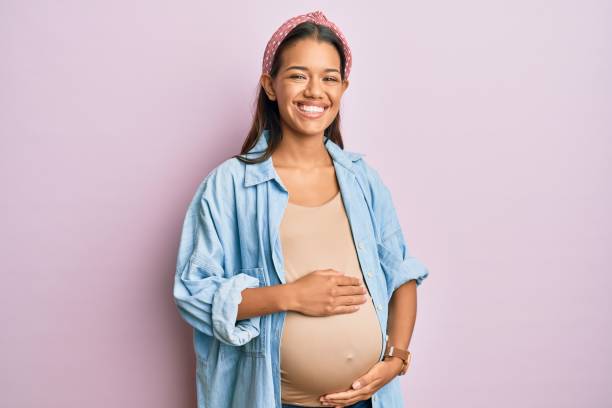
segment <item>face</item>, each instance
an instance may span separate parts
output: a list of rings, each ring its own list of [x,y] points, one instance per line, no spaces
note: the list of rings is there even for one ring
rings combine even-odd
[[[283,51],[281,58],[281,66],[274,80],[267,74],[262,74],[261,83],[269,99],[277,101],[281,118],[281,124],[284,135],[288,132],[297,136],[314,135],[322,136],[325,129],[332,123],[339,111],[341,98],[348,85],[348,80],[342,81],[340,73],[340,57],[335,47],[327,42],[319,42],[311,38],[298,41]]]

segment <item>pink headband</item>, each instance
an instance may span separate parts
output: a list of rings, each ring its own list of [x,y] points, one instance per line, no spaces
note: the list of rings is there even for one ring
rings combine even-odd
[[[327,19],[322,11],[316,11],[294,17],[288,20],[281,25],[272,36],[267,44],[264,54],[262,69],[262,73],[270,73],[273,58],[280,44],[291,30],[297,25],[306,21],[311,21],[329,27],[338,37],[342,43],[344,51],[345,61],[345,69],[344,76],[346,80],[349,75],[351,67],[351,52],[346,39],[338,27],[333,23]]]

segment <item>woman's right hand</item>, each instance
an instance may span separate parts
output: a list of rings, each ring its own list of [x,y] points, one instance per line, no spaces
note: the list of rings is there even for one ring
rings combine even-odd
[[[324,269],[311,272],[288,284],[292,300],[290,310],[296,311],[306,315],[315,316],[324,316],[351,313],[357,311],[361,305],[367,301],[367,289],[364,285],[362,280],[356,277],[346,275],[342,272],[331,269]]]

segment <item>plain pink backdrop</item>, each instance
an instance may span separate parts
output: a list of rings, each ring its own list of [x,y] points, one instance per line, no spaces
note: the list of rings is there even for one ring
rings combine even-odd
[[[2,267],[0,407],[119,407],[186,408],[195,406],[194,359],[190,328],[179,316],[172,299],[172,284],[180,229],[187,206],[202,178],[224,159],[238,152],[249,127],[264,46],[275,29],[289,17],[320,9],[342,28],[352,48],[354,60],[350,86],[343,99],[342,118],[345,148],[366,154],[391,189],[411,252],[429,267],[431,274],[419,290],[418,320],[412,341],[413,365],[402,381],[407,406],[420,408],[455,407],[604,407],[612,405],[611,231],[612,187],[610,177],[612,154],[612,4],[607,1],[440,1],[415,3],[334,1],[296,2],[28,1],[4,0],[0,6],[0,171],[2,195],[0,258]]]

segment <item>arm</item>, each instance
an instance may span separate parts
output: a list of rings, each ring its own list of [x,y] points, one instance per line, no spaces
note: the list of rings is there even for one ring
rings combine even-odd
[[[403,364],[402,360],[397,357],[385,357],[383,361],[377,363],[365,374],[355,380],[351,388],[345,391],[323,395],[324,400],[335,406],[339,405],[344,406],[371,398],[373,394],[392,380],[398,375]],[[389,340],[392,344],[402,348],[408,348],[416,316],[416,280],[413,279],[399,287],[395,292],[390,302],[388,321],[388,332]]]
[[[389,189],[384,184],[376,171],[372,171],[373,176],[374,194],[378,197],[377,202],[376,215],[380,222],[381,243],[378,245],[379,255],[386,277],[388,290],[390,294],[389,309],[387,327],[388,340],[390,344],[403,349],[408,349],[416,321],[417,305],[417,288],[429,274],[427,267],[409,253],[408,248]],[[401,359],[391,357],[390,360],[396,360],[401,367]]]
[[[291,289],[290,284],[280,284],[276,285],[256,288],[247,288],[242,291],[242,301],[239,305],[237,320],[283,311],[288,311],[293,298],[291,294]]]
[[[389,309],[387,329],[388,339],[390,344],[402,349],[408,349],[414,328],[416,319],[417,307],[417,286],[415,280],[411,280],[398,288],[394,293],[389,304]],[[401,359],[396,357],[386,357],[385,360],[392,359],[398,363],[398,370],[402,366]]]
[[[229,227],[224,227],[225,216],[221,210],[218,192],[230,183],[229,174],[212,171],[200,185],[188,208],[184,221],[179,245],[173,291],[174,301],[182,318],[195,329],[215,338],[224,343],[237,346],[243,345],[259,334],[259,316],[239,321],[236,320],[238,305],[242,299],[241,293],[244,289],[259,287],[261,283],[257,276],[240,272],[240,268],[229,270],[225,262],[225,251],[221,242],[220,231],[230,231]]]
[[[378,255],[385,278],[389,297],[387,328],[388,341],[399,348],[408,348],[416,321],[417,303],[416,289],[429,274],[428,269],[419,261],[410,255],[392,200],[390,192],[381,180],[377,172],[366,164],[363,160],[356,161],[366,169],[370,185],[372,208],[376,221],[375,225],[381,238],[377,245]],[[400,358],[386,357],[383,361],[376,364],[364,375],[358,378],[353,384],[351,389],[342,392],[324,395],[324,399],[334,405],[346,405],[370,398],[379,389],[397,376],[403,364]]]
[[[378,254],[387,283],[389,300],[397,290],[405,283],[415,280],[417,288],[430,275],[427,267],[410,253],[397,213],[390,190],[382,181],[376,170],[367,166],[372,191],[373,209],[381,242],[377,243]]]

